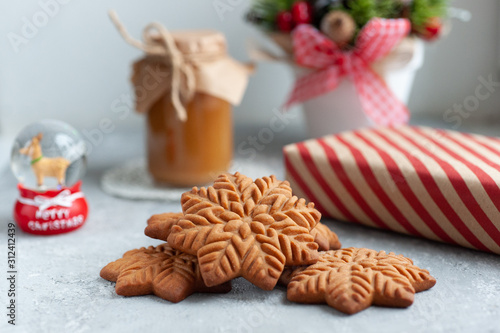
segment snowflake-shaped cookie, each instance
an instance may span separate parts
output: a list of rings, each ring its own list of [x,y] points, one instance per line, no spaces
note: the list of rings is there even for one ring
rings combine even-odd
[[[201,277],[196,256],[186,254],[172,248],[165,243],[156,247],[141,248],[126,252],[121,259],[115,261],[105,266],[100,273],[101,277],[110,281],[116,281],[116,293],[123,296],[133,296],[153,294],[172,302],[179,302],[195,292],[228,292],[232,289],[229,283],[209,288],[204,283]]]
[[[414,265],[412,260],[401,255],[361,248],[350,248],[322,253],[318,262],[304,269],[298,269],[288,285],[287,298],[291,301],[303,303],[325,303],[338,310],[348,314],[353,314],[363,310],[372,304],[377,305],[396,307],[409,307],[413,302],[415,293],[426,290],[435,285],[436,281],[427,271]]]
[[[318,246],[310,232],[319,221],[321,216],[312,203],[306,204],[305,200],[293,196],[289,183],[285,181],[278,181],[274,176],[261,178],[254,181],[244,175],[238,173],[221,175],[210,188],[196,188],[182,195],[181,202],[184,216],[173,224],[167,239],[170,246],[198,257],[201,273],[207,286],[217,285],[241,276],[263,289],[269,290],[273,288],[281,274],[285,265],[304,265],[316,262],[318,255]]]

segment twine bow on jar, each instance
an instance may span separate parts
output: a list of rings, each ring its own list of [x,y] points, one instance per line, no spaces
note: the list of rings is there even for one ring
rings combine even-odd
[[[119,32],[127,43],[145,52],[147,55],[160,57],[164,59],[165,63],[171,67],[170,76],[170,98],[179,119],[183,122],[187,120],[187,112],[184,104],[188,102],[193,98],[196,88],[196,79],[192,63],[184,55],[177,47],[173,37],[169,31],[161,24],[154,22],[147,25],[143,31],[143,41],[136,40],[128,33],[123,25],[120,21],[115,11],[110,11],[109,16]]]

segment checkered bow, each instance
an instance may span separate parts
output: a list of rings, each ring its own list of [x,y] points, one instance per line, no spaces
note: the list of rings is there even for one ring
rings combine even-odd
[[[343,51],[330,39],[310,25],[300,25],[292,33],[295,60],[299,65],[317,70],[296,80],[293,91],[285,105],[285,109],[293,105],[321,95],[336,89],[343,77],[350,76],[352,79],[360,97],[361,104],[367,117],[374,123],[380,125],[393,125],[407,123],[409,118],[409,113],[406,107],[389,89],[383,79],[371,69],[370,65],[388,54],[410,31],[410,22],[406,19],[384,19],[376,18],[367,23],[358,36],[354,50]]]

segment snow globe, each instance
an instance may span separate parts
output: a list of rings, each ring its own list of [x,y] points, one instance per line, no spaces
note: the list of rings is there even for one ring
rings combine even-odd
[[[86,146],[80,134],[72,126],[57,120],[43,120],[29,125],[22,130],[15,139],[11,153],[11,168],[18,181],[19,196],[14,206],[14,218],[21,229],[26,232],[41,235],[49,235],[65,233],[78,229],[83,225],[87,217],[88,211],[87,202],[81,190],[81,180],[86,170]]]

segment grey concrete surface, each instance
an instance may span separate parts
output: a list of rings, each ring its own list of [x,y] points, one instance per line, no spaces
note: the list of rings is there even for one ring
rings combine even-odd
[[[99,278],[99,270],[109,262],[119,258],[126,250],[161,243],[142,235],[147,218],[154,213],[180,210],[180,205],[159,202],[123,200],[106,195],[99,187],[99,178],[105,170],[134,156],[141,156],[142,141],[140,133],[115,133],[105,136],[103,143],[95,148],[89,159],[89,168],[82,187],[90,204],[90,215],[85,225],[79,231],[59,236],[43,237],[26,234],[18,230],[16,236],[18,276],[16,288],[16,327],[7,324],[7,282],[5,273],[0,278],[0,332],[246,332],[423,332],[500,332],[500,256],[392,233],[329,220],[324,222],[336,231],[345,247],[356,246],[396,252],[412,258],[416,264],[429,270],[437,280],[436,286],[430,290],[416,295],[414,305],[406,309],[395,309],[372,307],[354,316],[347,316],[325,305],[302,305],[286,301],[286,289],[279,287],[269,292],[261,290],[242,279],[234,280],[232,292],[222,295],[197,294],[176,305],[153,296],[144,296],[127,298],[115,295],[114,284]],[[3,164],[0,175],[0,266],[3,272],[7,271],[7,223],[12,221],[12,206],[16,197],[16,182],[9,169]],[[268,145],[253,159],[243,155],[246,166],[266,164],[279,177],[283,176],[280,148],[283,144],[302,139],[300,131],[288,130],[276,135],[274,141]],[[256,135],[260,129],[237,130],[237,145],[250,135]]]

